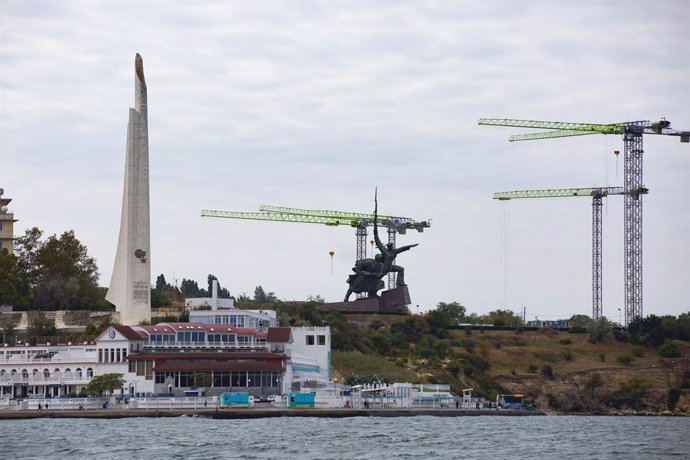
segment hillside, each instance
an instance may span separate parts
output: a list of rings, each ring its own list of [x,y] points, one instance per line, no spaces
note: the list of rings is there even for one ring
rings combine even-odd
[[[525,393],[540,409],[553,413],[628,413],[632,411],[662,412],[675,405],[676,412],[690,414],[690,342],[674,341],[682,356],[678,358],[662,358],[654,347],[646,347],[618,341],[592,344],[587,333],[572,333],[547,329],[536,331],[448,331],[442,340],[427,334],[414,343],[399,347],[391,346],[385,354],[374,351],[389,327],[385,326],[375,332],[360,328],[360,334],[370,340],[372,351],[333,351],[334,375],[341,381],[370,381],[374,377],[384,381],[451,383],[454,393],[471,386],[486,397],[493,399],[497,391]]]

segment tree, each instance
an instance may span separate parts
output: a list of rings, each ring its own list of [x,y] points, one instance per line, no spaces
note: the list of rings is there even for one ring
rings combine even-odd
[[[504,310],[498,309],[488,313],[484,319],[486,323],[492,324],[497,327],[510,326],[516,327],[522,323],[522,319],[513,312],[509,310]]]
[[[14,305],[18,302],[20,298],[17,287],[17,276],[16,272],[17,258],[5,248],[0,251],[0,305]]]
[[[157,289],[151,289],[151,306],[154,308],[159,308],[163,306],[170,305],[170,300],[164,296],[162,292]]]
[[[160,274],[156,279],[155,289],[160,292],[162,292],[166,290],[171,289],[171,286],[167,283],[164,275]]]
[[[85,387],[85,391],[92,396],[100,396],[106,393],[111,393],[115,390],[123,387],[125,382],[123,374],[115,373],[111,373],[93,377],[89,384]]]
[[[16,250],[17,261],[14,268],[15,286],[21,301],[19,306],[26,307],[30,305],[49,310],[62,309],[93,308],[99,301],[98,279],[99,275],[95,259],[89,256],[87,249],[76,237],[74,231],[68,231],[59,236],[53,234],[45,241],[40,240],[44,232],[35,227],[26,231],[24,235],[17,239]]]
[[[466,312],[466,308],[458,302],[451,302],[449,303],[439,302],[436,307],[436,310],[446,313],[455,324],[464,322]]]
[[[192,386],[196,388],[203,388],[211,386],[212,382],[211,374],[208,372],[194,372],[192,378]]]
[[[612,324],[604,317],[599,318],[590,322],[589,333],[589,340],[594,343],[601,342],[608,342],[613,341],[614,338]]]
[[[192,280],[183,279],[181,283],[181,287],[180,288],[184,296],[189,298],[194,297],[199,297],[199,288],[197,282]]]
[[[37,337],[47,337],[54,336],[56,332],[56,328],[54,322],[40,317],[33,320],[29,326],[27,331],[30,336]]]
[[[572,316],[569,320],[569,328],[573,329],[577,328],[582,330],[583,332],[589,328],[593,320],[589,316],[582,314],[578,314]]]
[[[212,290],[214,280],[218,282],[218,288],[220,291],[220,284],[217,277],[213,274],[209,274],[207,277],[207,281],[208,289],[209,296],[212,296],[213,288]]]

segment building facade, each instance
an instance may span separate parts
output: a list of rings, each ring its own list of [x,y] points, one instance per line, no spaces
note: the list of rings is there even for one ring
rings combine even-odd
[[[264,331],[245,327],[190,322],[186,323],[161,323],[151,326],[109,326],[93,342],[56,344],[49,343],[32,346],[22,344],[0,347],[0,398],[24,398],[37,395],[54,397],[79,394],[94,376],[115,373],[123,374],[125,384],[116,394],[133,396],[142,395],[169,395],[182,396],[195,387],[210,395],[217,395],[224,392],[245,392],[255,395],[285,394],[304,382],[318,382],[322,385],[330,380],[330,328],[293,328],[271,327]],[[295,337],[305,344],[296,344]]]
[[[4,190],[0,187],[0,250],[6,249],[9,253],[13,253],[14,249],[14,223],[16,220],[13,213],[9,211],[8,206],[12,199],[3,197]]]

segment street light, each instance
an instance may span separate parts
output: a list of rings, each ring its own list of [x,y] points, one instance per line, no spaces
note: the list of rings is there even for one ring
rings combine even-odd
[[[622,326],[621,317],[621,308],[618,308],[619,316],[619,326]]]

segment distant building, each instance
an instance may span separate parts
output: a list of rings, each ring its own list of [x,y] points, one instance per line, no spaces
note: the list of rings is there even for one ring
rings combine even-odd
[[[96,376],[111,373],[121,373],[125,381],[123,388],[115,393],[130,396],[160,394],[184,395],[196,384],[208,395],[218,395],[224,392],[245,392],[255,395],[281,395],[312,381],[316,387],[327,386],[330,379],[330,327],[308,328],[272,327],[263,332],[253,328],[191,322],[167,322],[154,325],[130,326],[110,325],[92,342],[73,343],[7,344],[0,349],[0,398],[25,398],[31,395],[48,395],[54,397],[77,394]]]
[[[13,224],[17,221],[14,217],[14,214],[7,209],[7,205],[13,200],[10,198],[3,198],[3,189],[0,187],[0,250],[5,249],[10,253],[13,253],[14,249],[14,243]]]

